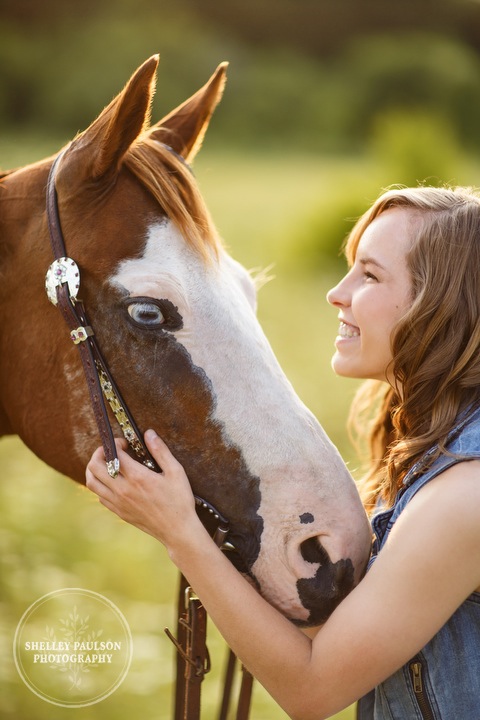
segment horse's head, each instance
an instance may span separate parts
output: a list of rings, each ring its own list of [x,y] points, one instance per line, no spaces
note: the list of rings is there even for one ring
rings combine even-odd
[[[295,622],[306,624],[321,623],[359,579],[364,569],[370,544],[369,527],[354,485],[340,457],[311,413],[304,407],[281,370],[255,316],[255,288],[248,273],[223,249],[187,163],[193,160],[223,88],[225,72],[223,64],[200,91],[156,125],[146,127],[158,58],[152,58],[140,67],[123,90],[88,129],[73,140],[61,158],[56,181],[61,222],[69,256],[76,260],[81,272],[81,296],[109,368],[140,428],[154,427],[186,469],[195,492],[215,505],[230,520],[230,539],[238,552],[239,565],[249,574],[265,597]],[[98,440],[79,359],[58,311],[48,303],[43,290],[44,274],[51,261],[44,205],[44,192],[51,159],[5,175],[0,190],[0,225],[3,246],[1,303],[2,403],[0,410],[0,431],[18,433],[39,457],[62,472],[82,482],[86,463]]]

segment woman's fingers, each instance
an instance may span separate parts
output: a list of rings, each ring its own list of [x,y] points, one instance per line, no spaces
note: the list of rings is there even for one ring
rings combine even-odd
[[[172,454],[163,440],[158,436],[154,430],[150,429],[146,431],[144,438],[148,449],[155,460],[161,469],[163,474],[173,477],[179,474],[183,474],[183,467]],[[113,488],[118,484],[118,478],[111,478],[106,468],[106,463],[103,448],[99,447],[93,454],[87,468],[93,476],[100,480],[108,487]],[[125,452],[126,448],[126,442],[122,439],[115,439],[120,465],[120,475],[129,477],[134,477],[143,467],[139,461],[133,458]]]
[[[150,452],[162,470],[160,474],[149,469],[123,451],[124,444],[119,440],[117,447],[120,464],[120,471],[117,477],[113,478],[107,472],[103,448],[99,448],[94,452],[86,470],[86,483],[88,488],[97,495],[103,504],[123,519],[166,542],[177,534],[183,534],[183,525],[191,522],[192,517],[196,516],[194,499],[188,479],[182,466],[175,458],[161,438],[154,431],[150,430],[145,433],[145,441]]]
[[[164,473],[175,472],[183,469],[181,465],[172,454],[166,444],[157,434],[154,430],[149,429],[145,432],[144,439],[148,449]]]
[[[130,457],[125,451],[127,444],[123,439],[115,439],[118,457],[120,464],[120,476],[113,478],[110,476],[107,469],[106,460],[103,447],[101,446],[95,450],[87,466],[87,471],[92,476],[98,479],[106,486],[113,489],[118,482],[118,478],[123,474],[122,470],[130,471],[138,466],[138,462]],[[91,489],[89,482],[87,474],[87,486]]]

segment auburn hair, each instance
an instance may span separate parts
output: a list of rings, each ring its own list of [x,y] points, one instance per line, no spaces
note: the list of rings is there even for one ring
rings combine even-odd
[[[412,302],[407,312],[396,326],[391,336],[393,386],[377,381],[367,381],[359,390],[352,405],[349,425],[358,447],[367,452],[368,468],[360,487],[366,507],[372,509],[380,498],[388,505],[392,504],[407,472],[431,447],[438,446],[429,457],[430,464],[445,450],[446,440],[460,412],[474,408],[480,404],[480,194],[472,188],[447,188],[420,187],[391,189],[381,195],[369,210],[357,221],[346,242],[345,253],[350,266],[354,261],[359,241],[367,226],[384,211],[400,207],[411,213],[411,246],[406,257],[412,283]]]

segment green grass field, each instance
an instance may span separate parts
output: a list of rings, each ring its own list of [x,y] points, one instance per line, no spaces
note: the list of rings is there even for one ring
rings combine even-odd
[[[171,717],[173,648],[162,632],[165,625],[173,626],[177,576],[162,547],[149,537],[122,523],[100,506],[88,492],[56,474],[28,452],[17,438],[4,438],[0,443],[0,650],[0,717],[6,720],[62,720],[72,714],[79,720],[125,720],[135,717],[154,720],[166,720]],[[326,305],[325,292],[340,276],[341,267],[302,273],[299,268],[297,238],[302,227],[315,205],[339,190],[345,177],[350,181],[361,174],[360,163],[309,157],[253,157],[209,154],[205,148],[195,171],[218,227],[233,255],[248,268],[274,266],[270,273],[276,277],[261,290],[259,298],[259,318],[284,369],[304,402],[312,409],[347,459],[351,456],[344,429],[347,411],[356,383],[335,378],[329,367],[337,321],[335,311]],[[11,647],[16,625],[26,608],[45,593],[68,587],[82,587],[103,594],[117,605],[128,620],[134,639],[134,660],[122,687],[101,703],[73,711],[43,702],[25,687],[14,666]],[[225,646],[212,627],[209,643],[214,669],[203,685],[204,719],[214,718]],[[16,166],[56,150],[57,144],[46,142],[41,146],[33,141],[21,146],[12,138],[0,141],[0,154],[2,167]],[[257,684],[251,720],[281,720],[287,717]],[[354,717],[351,709],[336,717],[346,720]]]

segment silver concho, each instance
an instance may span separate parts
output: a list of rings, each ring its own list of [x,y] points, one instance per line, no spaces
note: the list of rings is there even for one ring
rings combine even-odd
[[[62,284],[67,283],[70,297],[73,301],[77,296],[80,285],[80,275],[78,267],[72,259],[67,257],[63,257],[54,261],[47,270],[45,282],[45,287],[48,298],[53,305],[57,306],[57,297],[56,288]]]

